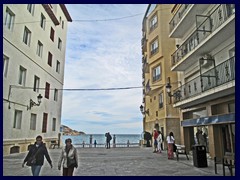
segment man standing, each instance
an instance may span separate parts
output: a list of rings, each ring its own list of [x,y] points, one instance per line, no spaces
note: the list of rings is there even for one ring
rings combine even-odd
[[[110,142],[112,138],[112,137],[109,132],[105,134],[106,138],[107,147],[105,148],[110,149]]]

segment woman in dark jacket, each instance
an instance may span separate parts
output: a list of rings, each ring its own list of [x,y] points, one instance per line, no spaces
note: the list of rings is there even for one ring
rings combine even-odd
[[[35,144],[31,147],[28,153],[23,162],[22,167],[24,167],[24,165],[27,161],[28,162],[27,165],[30,166],[31,166],[31,168],[33,176],[39,176],[40,171],[42,166],[44,162],[44,156],[45,156],[47,160],[51,167],[52,169],[52,162],[49,155],[46,147],[43,143],[42,141],[42,137],[37,135]],[[34,156],[36,160],[34,164],[29,163],[30,160],[33,159],[34,159]]]

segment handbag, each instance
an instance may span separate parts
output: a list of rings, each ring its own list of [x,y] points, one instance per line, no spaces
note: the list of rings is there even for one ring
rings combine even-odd
[[[32,166],[36,164],[36,157],[35,156],[31,156],[31,158],[30,156],[26,164],[28,166]]]
[[[70,168],[68,167],[72,168],[77,166],[77,164],[74,156],[74,158],[67,157],[67,167]]]
[[[32,166],[36,164],[36,156],[39,151],[40,148],[39,148],[34,155],[30,156],[27,161],[26,165],[28,166]]]

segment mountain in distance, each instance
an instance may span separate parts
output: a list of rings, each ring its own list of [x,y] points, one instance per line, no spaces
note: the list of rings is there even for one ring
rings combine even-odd
[[[68,127],[69,126],[62,125],[63,129],[63,135],[68,135],[75,136],[83,134],[86,134],[84,132],[80,131],[74,130]]]

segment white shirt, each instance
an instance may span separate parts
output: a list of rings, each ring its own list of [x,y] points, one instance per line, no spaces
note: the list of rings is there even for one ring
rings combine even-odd
[[[168,144],[172,143],[173,144],[175,140],[173,136],[169,137],[171,136],[167,136],[167,142]]]

